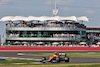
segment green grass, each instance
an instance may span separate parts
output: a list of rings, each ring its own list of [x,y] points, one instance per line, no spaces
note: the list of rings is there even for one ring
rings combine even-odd
[[[79,56],[92,57],[100,57],[100,53],[69,53],[66,55],[71,56]]]
[[[69,56],[79,56],[92,57],[100,57],[100,53],[66,53],[68,57]],[[28,53],[24,55],[34,55],[47,56],[51,56],[53,54],[51,53]]]
[[[0,65],[0,67],[100,67],[100,64],[95,64],[91,63],[93,64],[89,63],[91,64],[49,64],[37,65]]]
[[[6,61],[0,61],[0,63],[6,64],[13,63],[26,63],[37,62],[41,62],[37,60],[28,60],[16,59],[11,59],[7,58]],[[4,58],[3,57],[3,59],[4,59]]]

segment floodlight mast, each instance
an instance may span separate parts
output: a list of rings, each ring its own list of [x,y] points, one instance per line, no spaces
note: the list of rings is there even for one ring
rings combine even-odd
[[[55,2],[55,9],[57,9],[57,0]]]
[[[53,16],[57,16],[58,14],[58,9],[57,4],[57,0],[55,0],[55,9],[53,9]]]

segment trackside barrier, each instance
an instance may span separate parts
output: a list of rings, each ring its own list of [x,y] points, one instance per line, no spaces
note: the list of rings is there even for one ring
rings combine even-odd
[[[49,50],[74,50],[72,51],[76,50],[80,51],[81,50],[85,50],[90,51],[88,50],[93,51],[91,50],[96,51],[94,50],[99,51],[100,51],[100,47],[0,47],[0,50],[34,50],[32,51],[39,50],[44,50],[42,51]]]

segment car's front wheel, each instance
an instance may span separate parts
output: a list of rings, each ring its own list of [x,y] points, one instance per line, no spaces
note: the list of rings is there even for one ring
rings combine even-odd
[[[58,57],[57,56],[56,61],[60,62],[60,58]]]
[[[41,62],[46,63],[45,60],[46,62],[46,57],[42,57]]]

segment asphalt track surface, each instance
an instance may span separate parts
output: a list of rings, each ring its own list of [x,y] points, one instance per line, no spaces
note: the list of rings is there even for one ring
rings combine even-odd
[[[34,58],[33,59],[41,59],[42,57],[44,57],[44,56],[32,56],[32,55],[22,55],[22,56],[17,55],[17,53],[21,52],[21,53],[53,53],[54,51],[0,51],[0,57]],[[69,57],[70,58],[70,60],[68,64],[70,63],[100,63],[100,57],[75,57],[73,56],[73,57]],[[87,53],[87,52],[92,53],[92,52],[100,52],[100,51],[65,51],[66,53]],[[49,56],[45,56],[48,60]],[[65,63],[65,62],[61,62],[61,64]],[[57,51],[57,52],[60,52],[60,51]],[[46,63],[49,64],[49,63]],[[61,51],[62,52],[62,51]],[[63,51],[64,52],[64,51]]]

